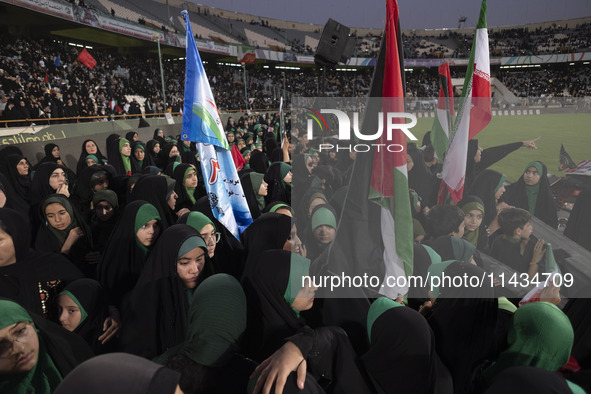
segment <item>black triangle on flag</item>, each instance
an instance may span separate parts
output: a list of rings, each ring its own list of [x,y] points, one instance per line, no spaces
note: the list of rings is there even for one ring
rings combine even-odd
[[[559,158],[559,170],[562,171],[567,169],[571,169],[576,167],[576,165],[564,148],[564,147],[561,143],[561,146]]]

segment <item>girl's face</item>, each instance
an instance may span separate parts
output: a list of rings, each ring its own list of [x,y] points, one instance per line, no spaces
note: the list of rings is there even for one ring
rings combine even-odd
[[[58,158],[60,158],[60,150],[58,146],[57,146],[53,148],[52,153],[53,157],[57,159]]]
[[[268,191],[267,192],[267,188],[268,184],[263,180],[260,187],[258,191],[258,194],[262,196],[266,196]]]
[[[196,248],[181,256],[177,261],[177,273],[184,287],[191,289],[197,287],[197,280],[204,267],[205,261],[205,251],[201,248]]]
[[[114,212],[113,206],[108,202],[106,201],[99,201],[94,207],[96,217],[101,221],[107,221],[113,216]]]
[[[300,312],[311,309],[313,306],[315,294],[318,288],[314,286],[311,279],[304,280],[304,285],[299,291],[295,299],[291,305],[292,307]]]
[[[45,211],[46,220],[48,221],[49,225],[58,230],[65,230],[72,223],[72,219],[70,215],[63,205],[59,203],[51,203],[46,206]]]
[[[95,160],[92,158],[88,158],[86,161],[86,165],[89,166],[95,165],[97,164]]]
[[[505,190],[505,186],[503,184],[497,191],[494,196],[496,200],[500,199],[500,197],[504,194]]]
[[[140,150],[139,148],[134,151],[134,157],[139,161],[143,161],[145,156],[145,152],[141,149]]]
[[[12,237],[7,233],[0,228],[0,267],[7,266],[12,264],[16,262],[16,254],[14,245]]]
[[[21,159],[18,163],[16,167],[19,175],[24,176],[28,175],[29,171],[29,166],[26,160],[27,159]]]
[[[57,190],[63,185],[67,183],[66,178],[65,171],[61,168],[56,168],[52,173],[49,179],[49,184],[52,189]]]
[[[178,156],[179,154],[178,148],[175,146],[170,150],[169,155],[169,157]]]
[[[283,181],[287,183],[291,183],[292,179],[292,173],[290,170],[283,179]]]
[[[235,138],[234,134],[228,134],[227,139],[229,143],[230,143],[234,142]]]
[[[482,222],[483,218],[483,213],[479,210],[471,210],[466,214],[464,219],[465,229],[469,230],[470,231],[474,231],[478,228],[479,228]]]
[[[138,242],[145,247],[149,247],[154,244],[158,236],[160,231],[160,227],[157,220],[154,219],[148,222],[137,231],[136,236]]]
[[[217,237],[214,226],[211,224],[207,224],[201,229],[200,233],[202,237],[205,241],[207,246],[209,256],[211,259],[214,255],[217,242]]]
[[[333,227],[325,225],[321,225],[314,230],[314,237],[322,244],[328,244],[334,240],[336,234],[336,230]]]
[[[37,363],[39,351],[39,340],[34,328],[32,322],[18,322],[18,323],[10,325],[0,330],[0,375],[11,375],[22,374],[30,371]]]
[[[59,322],[63,328],[67,329],[68,331],[73,332],[79,324],[81,320],[82,314],[77,304],[73,301],[71,297],[66,294],[63,294],[58,297],[59,315]]]
[[[85,145],[86,152],[89,154],[96,154],[98,150],[98,149],[96,145],[93,141],[88,141]]]
[[[537,185],[541,178],[541,175],[535,167],[532,166],[527,168],[523,175],[524,177],[524,183],[527,185],[532,186]]]
[[[128,157],[131,155],[131,148],[129,143],[127,142],[122,146],[121,150],[121,154]]]
[[[198,183],[198,179],[197,177],[196,170],[192,169],[188,173],[185,179],[185,186],[188,188],[196,188]]]
[[[158,154],[160,150],[160,146],[159,143],[156,143],[153,148],[153,152],[156,154]]]

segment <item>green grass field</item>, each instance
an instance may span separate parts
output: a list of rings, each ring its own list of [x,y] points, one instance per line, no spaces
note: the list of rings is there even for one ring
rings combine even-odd
[[[532,161],[539,160],[547,165],[549,173],[559,176],[564,176],[563,172],[558,171],[560,147],[562,143],[575,163],[591,158],[591,114],[555,114],[547,115],[511,116],[493,117],[489,125],[476,136],[480,146],[484,149],[513,142],[533,139],[539,136],[541,137],[536,143],[538,150],[522,148],[510,154],[504,159],[490,167],[505,174],[509,182],[515,182],[522,174],[526,165]],[[418,139],[420,143],[425,133],[431,129],[433,122],[433,118],[419,118],[417,125],[411,130]]]

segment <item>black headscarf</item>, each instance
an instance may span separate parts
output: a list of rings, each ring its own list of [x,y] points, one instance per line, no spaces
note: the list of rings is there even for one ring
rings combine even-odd
[[[102,254],[104,251],[108,240],[121,214],[121,210],[119,207],[118,198],[115,192],[111,190],[102,190],[94,193],[92,200],[93,205],[95,209],[100,202],[108,202],[113,208],[113,213],[107,221],[99,220],[96,214],[96,209],[90,226],[94,245],[96,250]]]
[[[175,211],[179,212],[178,211],[184,208],[191,209],[191,208],[201,196],[198,194],[198,186],[193,190],[192,196],[189,195],[190,191],[186,188],[184,184],[187,172],[190,169],[197,171],[192,165],[183,163],[176,166],[173,172],[173,176],[176,181],[175,190],[178,196],[175,207]],[[199,187],[199,178],[198,180],[198,185]]]
[[[138,244],[136,235],[137,231],[136,226],[136,218],[141,207],[150,204],[143,200],[137,200],[128,204],[112,232],[103,254],[102,260],[98,267],[98,278],[110,297],[110,301],[119,308],[125,295],[132,291],[143,269],[148,257],[149,250]]]
[[[430,206],[434,203],[431,199],[432,195],[432,191],[437,179],[431,173],[427,167],[424,160],[422,151],[417,148],[416,144],[408,144],[408,153],[414,162],[414,166],[408,173],[408,178],[409,188],[415,190],[422,199],[423,202],[423,206]]]
[[[16,210],[26,216],[28,216],[30,211],[29,205],[12,187],[10,183],[4,174],[0,173],[0,190],[5,194],[6,198],[5,208],[10,208]]]
[[[164,132],[162,137],[158,135],[160,131],[164,131],[161,128],[156,128],[154,131],[153,135],[153,139],[157,141],[160,145],[161,149],[163,148],[166,143],[166,142],[163,136],[164,136]]]
[[[122,353],[112,353],[93,358],[81,364],[71,372],[57,388],[54,394],[75,394],[83,392],[87,394],[100,394],[107,391],[112,394],[174,394],[180,379],[180,374],[153,362],[133,355]]]
[[[138,135],[138,133],[134,131],[130,131],[126,133],[125,137],[130,143],[134,142],[134,137]]]
[[[52,306],[52,301],[68,282],[83,277],[82,273],[69,261],[63,255],[36,251],[29,247],[31,240],[31,232],[28,219],[21,214],[11,209],[5,208],[0,208],[0,221],[3,225],[3,230],[12,237],[16,255],[16,263],[0,268],[0,297],[5,297],[16,301],[29,310],[44,316],[55,316],[57,312]]]
[[[104,164],[108,159],[102,154],[98,145],[94,140],[90,139],[86,139],[82,144],[81,153],[77,164],[76,171],[77,174],[80,174],[83,169],[87,166],[86,161],[86,157],[91,154],[86,149],[86,144],[89,142],[93,142],[97,148],[97,152],[93,154],[96,156],[99,161],[97,164],[100,165]]]
[[[288,204],[291,204],[291,185],[285,183],[283,179],[287,173],[283,173],[291,167],[287,163],[279,162],[274,162],[268,169],[264,177],[264,181],[268,184],[268,191],[265,197],[266,205],[273,201],[281,201]]]
[[[176,221],[176,216],[170,208],[167,201],[168,187],[167,179],[163,176],[147,175],[142,175],[137,181],[131,194],[131,201],[140,200],[144,200],[153,205],[154,205],[160,214],[162,230],[164,230],[173,225]]]
[[[198,200],[191,210],[201,212],[211,220],[217,232],[221,232],[220,239],[216,246],[214,258],[212,260],[212,264],[215,273],[226,273],[235,277],[240,280],[243,269],[243,262],[245,258],[245,252],[241,242],[220,222],[214,217],[209,204],[208,197],[204,196]],[[178,223],[186,223],[188,215],[183,215],[178,221]]]
[[[481,366],[485,362],[492,359],[495,353],[495,348],[498,304],[494,294],[494,289],[487,284],[481,287],[463,286],[456,287],[452,286],[440,287],[439,296],[433,306],[433,311],[428,321],[435,335],[437,351],[442,360],[452,374],[454,385],[454,392],[459,394],[473,392],[473,386]],[[450,277],[462,276],[466,274],[470,276],[484,277],[484,271],[473,264],[456,261],[450,264],[443,272]]]
[[[33,322],[35,329],[35,333],[39,342],[39,349],[38,358],[34,371],[20,375],[3,375],[0,381],[0,391],[10,393],[30,392],[31,387],[37,393],[48,393],[71,371],[80,363],[91,358],[93,354],[83,339],[34,313],[11,300],[2,299],[2,317],[17,323],[21,321]]]
[[[153,163],[156,163],[157,155],[153,150],[156,144],[160,144],[160,142],[155,139],[152,139],[147,142],[146,147],[146,155],[151,157]]]
[[[269,250],[260,255],[258,264],[252,272],[246,272],[242,281],[247,299],[248,311],[247,315],[248,321],[246,335],[244,343],[247,354],[257,361],[262,361],[281,346],[284,338],[291,336],[304,325],[290,305],[285,299],[284,295],[292,279],[290,276],[292,253],[281,250]],[[300,256],[294,254],[293,258],[307,260]]]
[[[58,160],[61,160],[61,156],[57,158],[53,157],[52,150],[56,147],[60,148],[57,144],[49,143],[44,146],[44,151],[45,155],[37,164],[37,166],[41,165],[41,164],[49,162],[57,164]]]
[[[8,172],[8,164],[6,159],[9,155],[13,155],[24,156],[24,155],[21,149],[16,146],[11,145],[3,147],[0,151],[0,170],[3,174],[7,174]]]
[[[244,271],[253,273],[259,261],[260,255],[267,250],[282,249],[289,237],[291,229],[291,218],[285,215],[276,213],[265,213],[258,218],[243,232],[242,236],[246,259]]]
[[[155,162],[158,167],[164,169],[165,169],[168,164],[170,163],[170,156],[169,158],[170,151],[177,145],[170,143],[164,144],[164,146],[161,142],[160,148],[161,148],[157,156],[157,158]]]
[[[569,217],[564,233],[565,235],[585,248],[591,251],[591,232],[590,228],[591,224],[591,189],[586,189],[578,196],[572,211]]]
[[[450,374],[440,360],[436,351],[435,338],[426,320],[417,312],[385,298],[380,298],[373,303],[368,316],[368,334],[370,338],[370,349],[360,358],[378,393],[386,393],[390,392],[411,394],[418,393],[453,393],[453,385]]]
[[[190,290],[185,289],[177,272],[177,262],[180,248],[186,240],[192,237],[201,237],[199,232],[189,226],[180,224],[168,228],[160,237],[151,253],[131,295],[129,308],[124,316],[123,326],[120,339],[121,349],[127,352],[151,358],[161,354],[169,348],[179,344],[185,339],[187,327],[187,316],[189,305],[189,296]],[[197,286],[205,279],[212,274],[211,267],[206,247],[204,245],[205,259],[205,265],[199,277]]]
[[[556,230],[558,223],[557,208],[554,202],[553,194],[551,188],[547,175],[547,166],[539,160],[530,164],[525,170],[532,166],[541,168],[540,179],[536,185],[530,186],[526,185],[524,181],[524,175],[521,176],[518,181],[508,186],[502,197],[502,200],[515,207],[524,209],[534,216],[538,218]],[[537,195],[534,207],[529,207],[528,196],[528,190]]]
[[[483,224],[488,227],[498,213],[496,208],[497,202],[495,198],[495,191],[500,182],[504,179],[505,175],[493,170],[483,170],[473,183],[467,194],[475,196],[481,199],[484,204],[484,215]]]
[[[479,163],[474,163],[474,156],[476,155],[478,147],[478,139],[471,139],[468,143],[465,183],[465,190],[470,188],[475,180],[481,173],[481,172],[502,159],[512,152],[520,148],[524,144],[521,142],[517,142],[484,149],[481,154],[481,159]]]
[[[258,202],[259,196],[258,194],[259,188],[255,188],[252,183],[251,172],[245,173],[240,176],[240,180],[247,203],[253,220],[257,219],[261,214],[261,209]],[[261,195],[260,198],[265,199]]]
[[[102,287],[97,281],[87,278],[83,278],[74,281],[67,285],[60,294],[67,294],[87,315],[85,319],[80,321],[78,325],[73,332],[82,337],[96,354],[100,353],[102,350],[101,344],[98,338],[103,332],[103,323],[109,315],[107,307],[107,301]]]
[[[7,171],[8,171],[6,175],[10,182],[13,188],[18,194],[20,198],[26,201],[30,201],[31,195],[31,179],[30,175],[32,170],[32,167],[28,161],[25,156],[19,155],[9,155],[6,157],[7,167]],[[29,165],[29,175],[21,175],[18,173],[17,166],[19,162],[24,159]]]
[[[49,195],[57,192],[49,185],[49,180],[52,174],[57,168],[61,168],[65,171],[64,167],[52,162],[40,164],[36,171],[31,186],[31,208],[38,208],[40,202],[45,199]],[[71,186],[70,181],[68,178],[69,189],[71,192]],[[37,211],[34,210],[34,215],[37,215]]]
[[[54,194],[47,197],[40,205],[42,225],[39,228],[35,242],[35,247],[37,250],[56,253],[60,253],[64,243],[72,229],[79,227],[82,231],[84,235],[78,239],[71,249],[67,257],[88,277],[92,278],[96,277],[96,266],[87,263],[84,256],[93,249],[92,235],[90,228],[76,208],[71,203],[68,198],[61,194]],[[71,218],[71,223],[65,230],[59,230],[52,227],[46,218],[45,209],[48,204],[57,203],[63,206],[69,214]]]
[[[84,219],[88,222],[91,216],[90,204],[94,193],[93,189],[97,182],[103,174],[110,183],[111,179],[110,174],[101,167],[97,165],[93,165],[85,168],[79,172],[78,181],[75,188],[72,192],[70,198],[82,215]]]
[[[131,142],[131,161],[135,162],[138,169],[144,169],[149,166],[155,166],[154,162],[151,155],[150,155],[146,146],[142,141],[139,140]],[[139,162],[136,158],[134,153],[136,149],[140,149],[144,151],[144,158],[141,164]]]
[[[264,174],[266,173],[269,167],[269,163],[268,159],[263,152],[256,149],[251,152],[251,157],[249,162],[250,168],[259,173]]]
[[[473,231],[479,231],[476,240],[476,245],[477,249],[481,250],[485,250],[488,245],[488,238],[484,221],[484,213],[483,215],[483,219],[478,229]],[[484,203],[479,197],[470,195],[465,195],[456,205],[463,210],[466,215],[468,213],[462,208],[469,204],[473,205],[477,204],[481,205],[484,209]],[[466,233],[467,229],[465,229],[464,236],[463,238],[466,239]]]

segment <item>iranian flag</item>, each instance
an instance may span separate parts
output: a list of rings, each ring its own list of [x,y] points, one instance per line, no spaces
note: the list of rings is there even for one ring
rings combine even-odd
[[[436,154],[439,160],[443,162],[449,143],[449,138],[452,122],[452,117],[454,114],[453,87],[451,80],[450,72],[448,63],[442,63],[438,69],[439,73],[440,87],[436,113],[431,133],[431,141]]]
[[[490,70],[488,37],[486,19],[486,0],[483,0],[475,33],[469,62],[466,73],[460,106],[443,164],[442,178],[447,187],[454,202],[461,200],[464,187],[468,141],[481,131],[491,121],[491,99]]]

